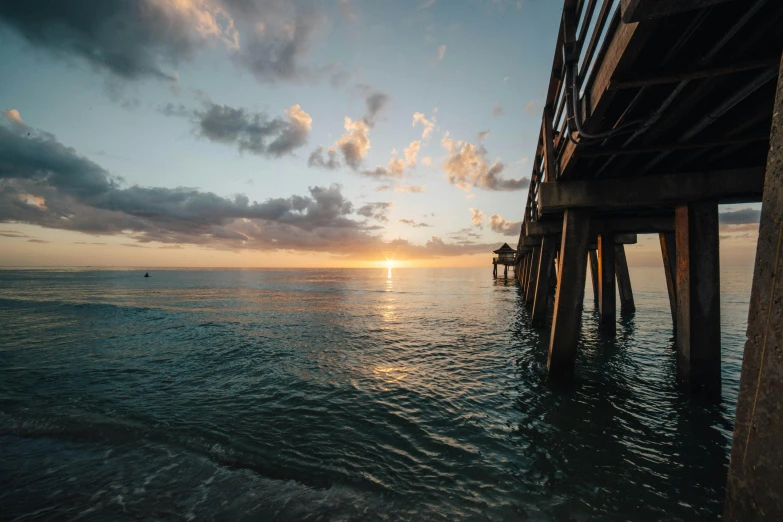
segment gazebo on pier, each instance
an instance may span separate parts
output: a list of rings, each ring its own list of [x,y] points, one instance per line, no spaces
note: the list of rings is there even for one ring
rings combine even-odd
[[[493,277],[497,278],[497,269],[498,265],[504,265],[504,277],[507,278],[508,272],[508,266],[514,266],[514,262],[516,254],[516,250],[512,248],[505,242],[500,248],[494,251],[497,257],[493,257]]]

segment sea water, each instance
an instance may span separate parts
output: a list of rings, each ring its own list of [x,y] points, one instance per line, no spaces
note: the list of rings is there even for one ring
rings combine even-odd
[[[532,329],[520,289],[513,280],[492,280],[490,267],[479,269],[184,270],[120,270],[0,270],[0,518],[11,520],[134,520],[713,520],[721,513],[744,340],[752,272],[722,271],[722,399],[716,403],[689,396],[677,383],[669,305],[662,268],[631,268],[637,313],[619,318],[615,336],[601,335],[588,282],[574,384],[552,385],[546,381],[548,330]]]

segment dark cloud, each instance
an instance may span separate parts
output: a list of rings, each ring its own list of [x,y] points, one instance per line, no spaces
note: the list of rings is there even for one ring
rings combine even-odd
[[[317,10],[302,4],[277,0],[258,2],[247,0],[216,0],[208,2],[163,2],[156,0],[84,0],[74,1],[24,0],[0,0],[0,22],[34,46],[66,60],[81,60],[120,79],[131,80],[149,77],[176,82],[178,76],[172,69],[189,60],[201,49],[213,43],[226,48],[235,63],[248,70],[259,80],[265,82],[290,81],[309,81],[320,78],[327,72],[334,75],[333,67],[311,68],[304,63],[312,42],[326,22],[324,15]]]
[[[326,158],[324,155],[324,150],[323,146],[318,146],[310,155],[308,159],[308,166],[313,167],[317,167],[334,170],[342,166],[337,158],[337,152],[335,148],[330,148],[326,153]]]
[[[31,44],[64,58],[77,57],[99,69],[107,70],[120,77],[130,79],[148,76],[171,80],[176,78],[167,68],[190,58],[199,44],[199,40],[191,29],[189,20],[174,9],[166,9],[162,3],[149,0],[130,1],[120,0],[49,1],[43,0],[3,0],[0,4],[0,21],[15,31]]]
[[[435,236],[424,245],[415,245],[403,240],[384,242],[376,233],[382,227],[366,223],[371,219],[380,223],[386,222],[391,202],[375,202],[362,206],[355,213],[352,203],[344,197],[338,185],[310,187],[308,194],[252,202],[244,195],[226,197],[192,188],[182,187],[175,188],[126,186],[100,166],[60,143],[50,134],[8,124],[0,126],[0,222],[28,223],[44,227],[77,231],[95,235],[116,235],[133,238],[135,244],[158,242],[168,245],[196,245],[225,250],[292,250],[327,253],[360,259],[411,259],[469,254],[489,249],[492,245],[450,245]]]
[[[311,117],[296,104],[286,110],[287,121],[280,117],[270,120],[265,113],[251,113],[241,108],[235,108],[224,105],[208,104],[205,110],[194,112],[197,118],[199,135],[211,141],[236,145],[240,151],[246,151],[253,154],[279,157],[290,153],[307,142],[312,121]]]
[[[719,223],[727,225],[755,224],[760,222],[760,210],[747,208],[731,211],[719,212]]]
[[[371,126],[373,124],[377,115],[386,105],[388,103],[389,97],[386,93],[380,92],[375,92],[366,97],[365,101],[367,112],[365,119]]]
[[[311,129],[312,119],[297,103],[285,110],[286,118],[277,117],[271,120],[265,112],[251,112],[245,109],[216,104],[205,100],[203,110],[190,110],[181,104],[175,105],[170,103],[160,108],[159,112],[167,116],[190,117],[194,123],[194,132],[199,136],[214,142],[233,145],[241,152],[274,157],[279,157],[289,154],[306,143]]]
[[[358,209],[356,213],[367,218],[371,218],[383,222],[389,222],[387,215],[392,206],[392,202],[372,202],[364,205]]]
[[[242,31],[242,45],[234,57],[235,61],[251,71],[258,80],[265,82],[309,80],[321,75],[319,71],[307,67],[302,64],[311,46],[314,37],[321,27],[325,25],[325,17],[315,9],[302,7],[294,3],[283,5],[279,2],[253,2],[246,0],[232,1],[225,2],[230,5],[241,6],[241,14],[245,20],[260,22],[264,27],[263,31],[254,30]],[[289,17],[285,16],[285,10],[294,9],[293,15]],[[274,9],[269,8],[274,3]]]
[[[28,242],[39,243],[50,243],[50,241],[38,239],[37,238],[27,239]]]

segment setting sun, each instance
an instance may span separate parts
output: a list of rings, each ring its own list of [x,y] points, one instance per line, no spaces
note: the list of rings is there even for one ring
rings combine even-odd
[[[386,266],[389,270],[390,269],[394,268],[394,260],[388,259],[386,261]]]

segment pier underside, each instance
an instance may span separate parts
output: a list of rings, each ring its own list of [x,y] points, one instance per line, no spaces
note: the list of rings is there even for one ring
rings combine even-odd
[[[679,380],[687,390],[714,396],[721,391],[720,282],[718,204],[763,202],[749,323],[728,486],[726,513],[727,520],[783,520],[783,387],[783,291],[775,276],[783,265],[780,254],[783,243],[783,144],[780,70],[783,47],[783,3],[762,0],[622,0],[615,10],[612,0],[566,0],[541,125],[515,265],[534,326],[545,327],[555,279],[548,362],[550,376],[567,377],[573,373],[580,337],[582,309],[588,265],[602,333],[612,336],[618,313],[632,313],[635,308],[624,245],[635,242],[635,233],[658,233],[670,302]]]

